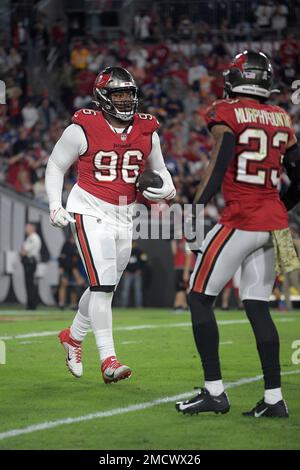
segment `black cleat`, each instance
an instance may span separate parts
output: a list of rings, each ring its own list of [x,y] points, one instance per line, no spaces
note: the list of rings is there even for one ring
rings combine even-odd
[[[184,414],[188,414],[192,415],[204,412],[212,412],[225,414],[229,411],[230,407],[229,401],[226,392],[224,392],[218,396],[211,396],[207,389],[201,387],[201,391],[193,398],[189,400],[182,402],[177,402],[175,406],[178,412],[182,412]]]
[[[265,403],[264,398],[257,403],[257,404],[251,411],[242,413],[243,416],[258,418],[263,417],[271,418],[272,417],[278,417],[285,418],[289,417],[287,403],[283,400],[278,401],[276,404],[272,405]]]

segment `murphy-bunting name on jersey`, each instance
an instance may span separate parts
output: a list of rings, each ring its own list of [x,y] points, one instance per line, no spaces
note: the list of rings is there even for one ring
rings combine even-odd
[[[288,115],[282,112],[271,112],[264,110],[252,108],[240,107],[234,109],[237,120],[239,124],[248,123],[257,123],[275,126],[278,127],[282,126],[291,127],[290,119]]]

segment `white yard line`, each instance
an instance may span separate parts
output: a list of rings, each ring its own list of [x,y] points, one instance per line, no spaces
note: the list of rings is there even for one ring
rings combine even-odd
[[[186,327],[191,326],[191,322],[183,322],[185,323],[155,324],[135,325],[122,327],[118,327],[114,328],[114,331],[131,331],[149,329],[171,328],[174,327]],[[21,339],[25,339],[30,338],[51,336],[58,335],[60,331],[44,331],[42,332],[34,332],[12,336],[0,336],[0,340],[9,341],[7,340]],[[221,320],[217,321],[218,325],[243,324],[249,323],[247,319],[243,319],[241,320]],[[275,318],[275,322],[282,323],[290,322],[294,322],[296,320],[293,318]]]
[[[4,336],[0,337],[0,340],[9,341],[7,340],[22,339],[28,338],[43,337],[55,335],[58,335],[59,331],[44,331],[42,332],[33,332],[25,334],[21,334],[13,336]]]
[[[141,341],[121,341],[121,344],[125,345],[132,344],[140,344],[144,342]]]
[[[0,433],[0,441],[8,438],[45,430],[58,427],[66,424],[70,424],[119,415],[127,413],[151,408],[155,406],[172,402],[188,398],[192,394],[196,391],[192,391],[172,396],[168,396],[156,399],[152,401],[137,404],[121,408],[116,408],[111,410],[98,412],[80,416],[73,418],[68,418],[35,424],[24,428],[17,429],[13,429]],[[225,384],[225,388],[228,389],[240,386],[246,384],[256,382],[262,379],[261,375],[253,377],[245,378]],[[300,374],[300,369],[298,370],[284,372],[280,375],[284,376],[294,374]]]
[[[21,341],[16,344],[20,345],[35,344],[41,343],[41,341]]]

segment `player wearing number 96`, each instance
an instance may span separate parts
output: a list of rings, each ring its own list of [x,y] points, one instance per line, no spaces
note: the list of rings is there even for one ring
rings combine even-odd
[[[157,131],[159,124],[155,118],[148,114],[137,114],[137,87],[133,78],[128,71],[120,67],[108,67],[99,74],[94,85],[94,97],[97,110],[83,109],[76,111],[72,120],[72,124],[68,126],[55,146],[48,162],[46,173],[46,186],[50,208],[50,220],[53,226],[65,227],[69,222],[89,279],[89,287],[80,299],[78,311],[70,328],[62,331],[59,336],[61,342],[66,352],[66,364],[72,374],[77,377],[82,376],[81,345],[89,328],[93,330],[100,356],[102,377],[105,383],[115,382],[131,376],[131,368],[122,364],[116,359],[112,330],[112,300],[115,289],[128,262],[131,251],[132,215],[136,194],[136,180],[146,167],[159,173],[163,181],[162,188],[147,188],[143,195],[149,199],[172,199],[176,192],[170,175],[165,166]],[[78,165],[78,179],[68,197],[66,209],[62,208],[62,194],[64,174],[75,161]]]
[[[272,240],[280,234],[290,240],[288,230],[288,212],[300,199],[300,153],[290,119],[285,110],[266,102],[272,93],[278,91],[273,89],[273,72],[271,62],[264,53],[245,51],[236,56],[224,76],[224,99],[214,102],[207,112],[207,123],[215,141],[210,163],[196,194],[195,203],[207,204],[221,185],[226,204],[219,223],[208,233],[199,252],[191,281],[189,297],[194,338],[203,365],[205,386],[198,395],[190,400],[175,404],[178,411],[191,414],[208,411],[226,413],[230,407],[223,385],[218,351],[219,343],[219,334],[213,310],[213,304],[216,297],[241,265],[240,295],[254,333],[264,377],[264,398],[249,412],[245,412],[244,416],[261,417],[288,417],[288,410],[281,391],[278,333],[269,312],[269,301],[275,278],[274,250]],[[277,186],[284,165],[292,182],[289,190],[281,200]],[[290,251],[288,263],[300,264]],[[282,249],[283,244],[277,243],[276,248]]]

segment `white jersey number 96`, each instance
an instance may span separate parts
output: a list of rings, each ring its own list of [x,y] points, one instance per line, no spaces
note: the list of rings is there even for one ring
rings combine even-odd
[[[128,150],[124,153],[123,158],[114,151],[104,151],[100,150],[94,157],[94,165],[97,170],[95,173],[95,178],[100,182],[114,182],[119,176],[117,171],[118,165],[118,159],[122,158],[121,173],[120,178],[126,183],[135,183],[138,176],[140,167],[139,162],[142,162],[143,154],[140,150]]]

